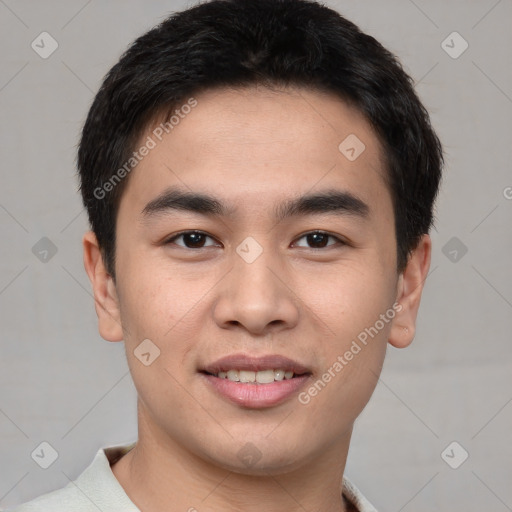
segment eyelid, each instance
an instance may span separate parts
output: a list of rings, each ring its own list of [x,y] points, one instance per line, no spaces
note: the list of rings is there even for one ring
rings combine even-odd
[[[320,229],[306,231],[297,237],[295,241],[299,240],[311,234],[322,234],[334,239],[339,243],[329,244],[327,246],[318,248],[312,247],[308,247],[298,246],[306,249],[310,249],[316,251],[320,251],[329,247],[340,245],[349,245],[349,242],[342,237]],[[191,229],[193,230],[185,230],[174,234],[170,237],[164,240],[163,245],[174,243],[174,241],[184,235],[194,233],[203,235],[206,237],[218,242],[213,236],[204,231]],[[190,248],[177,244],[178,247],[194,251],[198,251],[214,245],[196,248]]]
[[[193,230],[185,230],[174,234],[163,241],[163,245],[174,243],[174,240],[184,235],[193,233],[203,235],[208,238],[210,238],[217,241],[213,236],[203,231],[199,230],[191,229]],[[181,245],[175,244],[179,247],[185,249],[198,251],[207,247],[212,247],[211,245],[209,246],[192,249]]]
[[[323,230],[317,229],[313,230],[310,230],[298,236],[295,240],[299,240],[311,234],[322,234],[335,239],[339,244],[328,244],[327,246],[319,248],[309,247],[301,247],[308,249],[316,251],[320,251],[329,247],[334,247],[338,245],[349,245],[348,241],[339,235],[334,234]]]

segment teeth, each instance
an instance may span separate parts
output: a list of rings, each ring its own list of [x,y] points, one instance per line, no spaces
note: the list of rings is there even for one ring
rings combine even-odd
[[[280,381],[284,379],[285,373],[285,371],[283,370],[274,370],[274,378],[276,381]]]
[[[239,372],[236,370],[229,370],[226,374],[227,378],[232,381],[238,382],[240,380],[239,376]],[[220,378],[220,375],[219,376]]]
[[[239,380],[244,383],[255,382],[256,378],[256,372],[252,371],[241,371],[243,370],[239,371]]]
[[[272,370],[267,370],[263,371],[259,371],[257,372],[255,377],[257,382],[263,384],[270,383],[274,381],[274,371]]]
[[[274,382],[275,381],[281,381],[285,379],[291,379],[294,375],[294,371],[287,371],[280,369],[267,369],[269,370],[258,371],[236,370],[220,371],[216,377],[230,380],[234,382],[251,383],[265,384]]]

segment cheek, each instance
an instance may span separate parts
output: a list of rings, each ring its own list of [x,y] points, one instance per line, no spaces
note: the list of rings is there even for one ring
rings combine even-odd
[[[360,332],[374,324],[379,318],[394,303],[396,280],[388,268],[385,272],[378,263],[370,264],[362,259],[325,273],[317,273],[309,286],[304,285],[303,296],[308,305],[324,323],[330,336],[337,340],[349,340],[355,338]]]
[[[124,252],[119,251],[120,256],[117,267],[120,279],[119,286],[119,295],[122,323],[128,335],[128,341],[132,343],[141,336],[148,338],[162,339],[180,317],[181,306],[186,300],[187,290],[179,286],[176,279],[170,271],[166,271],[165,265],[157,265],[144,252],[134,250],[129,252],[125,247]]]
[[[322,362],[308,387],[299,396],[300,403],[307,408],[312,428],[321,436],[323,431],[325,436],[342,428],[348,428],[359,415],[370,399],[377,383],[386,353],[388,335],[391,323],[391,318],[388,324],[379,319],[379,315],[388,309],[379,307],[382,301],[375,301],[370,307],[367,300],[357,308],[352,303],[338,319],[336,326],[336,336],[324,341],[319,358]]]
[[[354,265],[349,271],[332,275],[325,281],[322,294],[316,286],[311,293],[309,302],[316,314],[328,328],[324,330],[323,340],[318,350],[320,366],[312,387],[307,390],[303,402],[310,400],[312,409],[324,410],[323,414],[336,415],[340,413],[356,417],[369,399],[377,382],[385,355],[391,323],[395,313],[393,306],[395,281],[376,267],[377,271],[363,272]]]
[[[179,411],[186,397],[179,382],[183,382],[184,361],[190,346],[190,337],[195,335],[194,327],[188,322],[185,309],[186,302],[181,291],[176,291],[175,283],[171,280],[166,280],[156,272],[141,268],[139,272],[132,272],[126,266],[122,293],[120,297],[121,320],[125,333],[125,349],[130,372],[140,400],[159,417],[167,416],[161,408],[169,406],[172,411]]]
[[[121,320],[125,334],[125,342],[128,360],[135,373],[134,380],[143,379],[142,385],[149,384],[144,380],[153,378],[147,372],[140,374],[145,369],[137,358],[137,349],[143,341],[149,339],[157,348],[158,358],[150,365],[154,370],[153,374],[158,372],[161,378],[169,378],[168,371],[172,375],[189,368],[191,362],[187,355],[194,345],[191,340],[200,339],[200,330],[203,323],[197,321],[201,305],[199,298],[205,294],[205,283],[200,281],[188,283],[170,266],[154,264],[137,264],[149,259],[129,257],[119,266],[122,270],[122,285],[119,296]],[[154,383],[158,385],[158,377]]]

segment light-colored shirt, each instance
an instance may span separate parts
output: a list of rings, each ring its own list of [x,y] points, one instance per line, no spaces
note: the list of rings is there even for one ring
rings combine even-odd
[[[113,446],[100,449],[90,465],[74,480],[61,489],[43,495],[6,512],[99,512],[141,512],[130,499],[112,471],[111,466],[131,449],[136,443],[128,445]],[[343,494],[355,507],[358,512],[378,512],[354,485],[344,476],[343,481]]]

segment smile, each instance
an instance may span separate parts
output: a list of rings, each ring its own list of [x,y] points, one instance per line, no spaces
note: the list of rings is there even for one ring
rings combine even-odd
[[[305,366],[295,361],[281,355],[251,356],[244,354],[234,354],[218,360],[200,369],[200,373],[210,391],[216,396],[235,404],[240,407],[255,409],[268,408],[282,403],[296,394],[304,387],[311,377],[311,371]]]
[[[268,384],[277,381],[281,381],[285,379],[291,379],[294,375],[294,371],[286,371],[282,369],[271,369],[259,371],[239,370],[231,369],[231,370],[219,372],[216,376],[222,379],[227,379],[234,382],[261,384]]]

